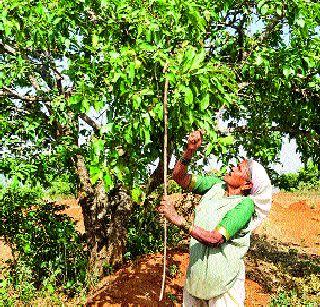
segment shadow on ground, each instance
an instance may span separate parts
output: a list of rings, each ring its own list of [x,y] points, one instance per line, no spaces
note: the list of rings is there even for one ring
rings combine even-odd
[[[254,235],[252,239],[251,247],[246,256],[246,260],[247,276],[264,287],[266,291],[277,292],[280,290],[294,290],[298,292],[300,291],[299,287],[303,282],[304,288],[308,287],[309,281],[313,283],[318,279],[320,286],[320,256],[304,252],[297,246],[297,249],[291,245],[289,246],[274,240],[267,239],[265,236],[258,235]],[[316,294],[317,289],[313,289],[314,285],[310,285],[309,294]],[[313,276],[314,277],[312,281],[309,279]]]

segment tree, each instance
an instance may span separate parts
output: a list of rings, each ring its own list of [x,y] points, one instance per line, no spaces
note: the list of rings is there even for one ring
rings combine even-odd
[[[224,154],[226,158],[236,154],[239,142],[252,154],[268,162],[279,154],[281,135],[287,133],[298,140],[299,148],[305,157],[312,157],[318,162],[319,152],[317,145],[319,133],[316,117],[319,82],[319,30],[319,3],[301,0],[281,1],[187,1],[167,0],[133,1],[123,0],[115,1],[66,0],[45,1],[15,0],[1,2],[0,82],[1,108],[2,171],[9,175],[20,176],[21,180],[40,181],[45,184],[60,173],[69,173],[77,182],[78,197],[83,210],[87,239],[93,262],[100,268],[103,260],[111,264],[120,263],[125,246],[126,224],[132,205],[141,195],[141,184],[147,182],[149,165],[162,155],[164,81],[169,80],[168,102],[169,106],[169,155],[178,155],[187,131],[201,128],[207,131],[206,153]],[[232,148],[233,138],[219,133],[217,118],[222,114],[238,127],[234,131],[237,141]],[[154,174],[155,180],[149,184],[149,190],[158,183],[163,166],[160,162]],[[240,129],[238,120],[243,120],[246,126]],[[280,109],[289,116],[279,116]],[[17,172],[12,172],[13,163]]]

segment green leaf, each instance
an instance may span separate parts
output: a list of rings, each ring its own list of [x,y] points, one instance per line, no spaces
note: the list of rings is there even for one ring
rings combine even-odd
[[[103,108],[104,104],[104,102],[100,99],[96,100],[94,102],[94,107],[97,112],[98,112]]]
[[[24,252],[26,253],[30,253],[31,249],[31,247],[30,243],[26,243],[23,247]]]
[[[80,106],[80,111],[83,113],[87,113],[90,109],[91,105],[90,107],[89,101],[85,98],[84,98]]]
[[[101,129],[101,133],[105,133],[107,134],[111,132],[112,132],[112,130],[114,125],[113,123],[109,123],[104,125],[103,125]]]
[[[123,173],[120,167],[116,165],[112,170],[113,172],[120,181],[123,181]]]
[[[142,96],[150,96],[154,95],[154,91],[151,89],[142,89],[140,93],[141,93]]]
[[[209,94],[207,94],[201,99],[200,104],[200,106],[202,111],[206,110],[209,107],[210,103],[209,98]]]
[[[93,47],[97,47],[99,41],[99,37],[95,35],[93,35],[92,38],[92,45]]]
[[[255,59],[255,63],[258,67],[259,66],[263,63],[263,57],[261,55],[257,55],[257,57]]]
[[[145,144],[146,146],[149,142],[150,144],[150,133],[149,129],[144,129],[143,132],[144,130],[145,140]]]
[[[47,287],[47,291],[48,289],[49,293],[53,294],[55,290],[55,289],[52,284],[48,284]]]
[[[210,155],[212,150],[214,146],[213,143],[211,143],[207,146],[206,151],[205,153],[207,157],[208,156]]]
[[[182,62],[183,72],[189,71],[188,70],[190,69],[191,63],[195,55],[195,52],[193,47],[189,48],[188,49],[185,53],[184,58],[183,64]]]
[[[185,104],[187,105],[191,105],[193,102],[193,94],[192,90],[188,87],[186,87],[185,90]]]
[[[286,77],[288,77],[290,74],[291,69],[286,67],[284,68],[283,69],[283,75]]]
[[[157,103],[153,109],[154,118],[155,116],[160,120],[158,121],[163,121],[164,117],[163,108],[163,104],[161,103]],[[153,115],[151,114],[150,114],[151,116]]]
[[[139,109],[139,108],[141,104],[141,97],[137,95],[134,95],[132,98],[133,107],[135,110]]]
[[[301,18],[297,20],[296,21],[297,25],[301,28],[304,28],[305,26],[305,20]]]
[[[217,132],[212,129],[209,130],[209,135],[211,142],[216,142],[217,140]]]
[[[100,179],[102,179],[103,175],[102,169],[98,166],[96,165],[92,165],[94,166],[90,166],[90,177],[92,184],[94,184]]]
[[[101,0],[101,7],[104,8],[108,6],[109,2],[108,0]]]
[[[131,81],[132,82],[135,77],[135,63],[130,63],[129,68],[128,76]]]
[[[67,37],[67,39],[65,39],[65,45],[68,50],[70,46],[70,41]]]
[[[79,102],[78,98],[80,98],[76,95],[72,95],[72,97],[71,95],[67,101],[68,105],[72,106],[73,105],[77,105]]]
[[[100,139],[94,139],[92,143],[93,151],[94,151],[94,155],[99,156],[100,156],[101,152],[104,150],[104,145],[105,141]]]
[[[114,83],[118,81],[121,75],[119,72],[115,72],[113,76],[112,82]]]
[[[205,55],[206,54],[204,48],[201,52],[201,53],[195,55],[193,59],[192,63],[189,70],[194,70],[199,69],[199,68],[203,61],[204,61]]]
[[[223,146],[229,146],[233,144],[234,142],[234,137],[231,135],[226,136],[228,137],[221,137],[218,139],[219,143]]]
[[[143,192],[142,191],[140,188],[136,187],[137,188],[132,189],[131,194],[132,200],[135,202],[139,202],[141,201]]]
[[[148,127],[150,126],[150,115],[148,113],[144,113],[142,116],[144,119],[145,126]]]
[[[113,183],[111,175],[107,172],[106,172],[103,177],[104,184],[106,192],[107,192],[113,187]]]
[[[125,130],[124,134],[124,138],[128,143],[132,143],[133,142],[132,137],[132,127],[130,124]]]
[[[267,4],[263,4],[261,8],[261,14],[264,15],[269,11],[269,5]]]

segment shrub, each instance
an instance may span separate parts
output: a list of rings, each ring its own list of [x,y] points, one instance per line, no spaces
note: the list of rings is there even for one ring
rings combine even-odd
[[[279,188],[282,190],[290,191],[291,190],[297,188],[299,182],[298,179],[298,174],[288,173],[290,174],[283,174],[279,176],[278,181]]]
[[[72,195],[73,195],[73,191],[74,189],[72,185],[66,180],[63,178],[59,178],[51,183],[50,187],[47,192],[49,197],[51,198],[55,198],[63,196]]]
[[[270,305],[271,307],[286,306],[290,307],[291,306],[300,306],[313,307],[318,306],[318,302],[312,301],[311,301],[304,296],[305,295],[299,296],[294,290],[286,292],[281,292],[274,296],[272,298]]]
[[[278,176],[277,183],[280,189],[288,191],[299,190],[309,190],[316,189],[320,187],[320,173],[317,166],[313,162],[309,161],[306,166],[301,168],[297,174],[290,173],[284,174]]]
[[[10,272],[13,287],[20,293],[19,298],[23,301],[29,301],[34,289],[40,289],[44,287],[50,290],[59,289],[64,291],[68,294],[73,294],[84,285],[86,277],[87,256],[82,244],[79,233],[76,231],[74,222],[67,216],[59,213],[62,208],[57,206],[53,203],[47,203],[42,201],[43,191],[40,186],[34,187],[22,186],[15,182],[1,192],[0,199],[0,234],[11,247],[14,258],[10,266]],[[27,281],[31,288],[26,290],[22,283],[22,281]],[[27,291],[30,295],[24,294]]]

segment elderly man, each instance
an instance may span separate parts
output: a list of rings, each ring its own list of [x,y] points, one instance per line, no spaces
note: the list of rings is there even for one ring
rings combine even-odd
[[[201,146],[202,138],[200,131],[196,131],[190,134],[187,148],[184,152],[182,158],[175,164],[173,178],[183,188],[199,194],[203,194],[200,204],[195,209],[194,225],[189,224],[182,216],[177,215],[173,203],[162,201],[159,209],[170,222],[184,229],[192,236],[190,243],[190,260],[184,289],[183,306],[215,306],[219,307],[244,306],[245,294],[244,282],[245,278],[245,271],[243,258],[250,245],[250,234],[261,222],[270,210],[272,193],[271,182],[263,167],[254,160],[244,160],[231,170],[222,180],[215,176],[196,176],[187,173],[187,167],[195,151]]]

